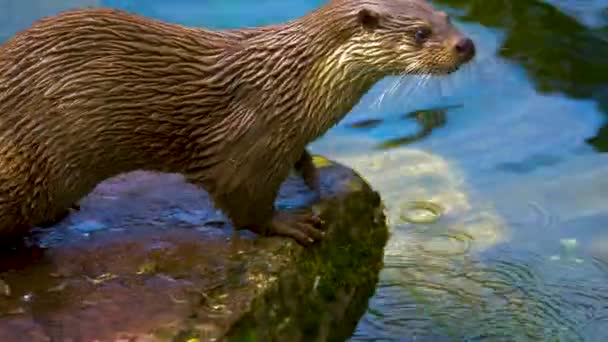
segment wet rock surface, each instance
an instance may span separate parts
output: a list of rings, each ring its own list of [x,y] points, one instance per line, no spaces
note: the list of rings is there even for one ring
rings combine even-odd
[[[82,208],[54,227],[35,231],[25,246],[0,254],[0,341],[283,341],[342,341],[350,336],[367,307],[368,298],[373,294],[383,260],[383,248],[388,236],[380,197],[350,169],[317,157],[323,186],[322,201],[312,204],[312,196],[299,177],[291,177],[283,186],[277,204],[281,207],[311,207],[319,212],[329,229],[325,240],[310,248],[303,248],[292,240],[280,237],[262,238],[247,231],[235,232],[221,212],[215,209],[206,192],[184,182],[181,176],[140,172],[119,176],[102,183],[94,192],[80,202]]]

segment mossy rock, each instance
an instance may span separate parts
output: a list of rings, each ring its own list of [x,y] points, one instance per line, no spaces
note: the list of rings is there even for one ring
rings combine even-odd
[[[181,176],[143,172],[136,172],[109,179],[81,202],[81,209],[54,227],[34,231],[28,244],[0,256],[0,341],[294,341],[343,341],[350,336],[367,307],[367,301],[374,291],[382,265],[383,251],[388,235],[380,197],[351,169],[318,157],[323,189],[321,201],[312,205],[309,199],[313,197],[299,177],[290,177],[283,186],[277,204],[281,207],[313,206],[320,214],[328,229],[325,240],[305,249],[290,239],[279,237],[261,238],[247,231],[234,232],[229,222],[212,204],[206,192],[184,182]]]

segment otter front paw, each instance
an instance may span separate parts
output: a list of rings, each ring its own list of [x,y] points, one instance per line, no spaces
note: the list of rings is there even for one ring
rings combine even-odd
[[[267,231],[268,235],[274,235],[287,236],[293,238],[299,243],[306,246],[311,244],[321,239],[324,235],[324,233],[321,229],[323,223],[321,219],[310,212],[298,211],[294,211],[290,212],[279,212],[275,213],[270,223]]]

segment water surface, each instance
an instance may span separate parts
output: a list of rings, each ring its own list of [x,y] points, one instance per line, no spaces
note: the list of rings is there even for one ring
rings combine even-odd
[[[454,15],[454,21],[477,42],[479,54],[474,64],[448,78],[434,79],[414,88],[420,81],[414,78],[378,103],[378,98],[397,83],[389,78],[374,87],[340,124],[310,146],[312,150],[352,166],[380,191],[388,208],[392,237],[386,251],[386,263],[378,290],[352,341],[431,341],[452,340],[485,341],[608,341],[608,156],[608,37],[608,0],[536,0],[438,0],[434,3]],[[322,4],[322,0],[199,1],[177,0],[47,1],[0,0],[0,39],[5,39],[37,18],[69,7],[95,5],[116,6],[156,18],[195,26],[222,28],[269,24],[291,19]]]

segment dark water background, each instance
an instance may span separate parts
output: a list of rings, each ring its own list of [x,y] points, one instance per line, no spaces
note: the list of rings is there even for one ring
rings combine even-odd
[[[378,189],[387,203],[392,237],[386,249],[386,263],[377,292],[352,341],[608,341],[608,155],[608,42],[608,0],[438,0],[433,3],[454,15],[454,22],[475,39],[479,52],[475,63],[450,77],[423,82],[413,77],[399,87],[393,78],[376,85],[342,123],[311,145],[312,150],[352,166]],[[117,0],[0,0],[0,40],[6,39],[39,17],[77,6],[116,6],[152,17],[194,26],[221,28],[270,24],[294,18],[321,4],[323,0]],[[432,218],[432,211],[410,208],[413,202],[444,213],[433,223],[411,223]]]

